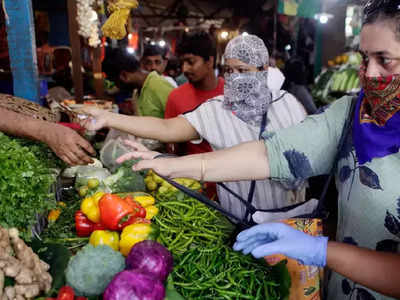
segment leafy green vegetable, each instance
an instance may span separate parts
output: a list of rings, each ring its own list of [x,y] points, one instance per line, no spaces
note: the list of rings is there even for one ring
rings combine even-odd
[[[30,227],[37,222],[37,214],[44,212],[55,207],[55,196],[54,185],[56,181],[56,174],[54,170],[58,168],[62,165],[58,159],[47,146],[41,143],[10,137],[0,132],[0,225],[6,227],[15,227],[19,228],[23,237],[28,239],[30,231]]]
[[[114,250],[108,246],[103,245],[95,247],[89,244],[81,249],[76,255],[71,258],[66,271],[66,283],[73,288],[78,296],[93,296],[101,294],[116,274],[125,269],[125,260],[121,253]]]
[[[49,223],[47,227],[43,231],[40,236],[42,240],[46,243],[53,243],[62,244],[68,248],[68,249],[73,251],[82,247],[88,243],[88,238],[83,238],[77,237],[75,229],[74,215],[76,211],[80,209],[80,205],[81,201],[78,194],[72,185],[71,186],[65,185],[63,188],[61,196],[62,200],[65,204],[65,206],[60,206],[57,208],[61,209],[61,213],[58,219],[54,222]]]
[[[131,167],[138,161],[130,160],[132,161],[127,161],[120,165],[114,174],[103,180],[103,184],[104,184],[111,189],[113,193],[135,192],[138,191],[145,191],[144,172],[134,172]]]

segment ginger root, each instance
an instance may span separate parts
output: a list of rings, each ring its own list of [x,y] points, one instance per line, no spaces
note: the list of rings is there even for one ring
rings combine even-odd
[[[41,291],[48,292],[51,288],[52,278],[48,271],[50,267],[45,262],[41,261],[37,255],[33,252],[31,248],[26,245],[23,240],[19,238],[17,229],[13,228],[8,230],[4,228],[0,227],[0,300],[20,300],[31,299],[39,295]],[[13,286],[4,287],[5,277],[12,277],[15,281],[15,285]]]

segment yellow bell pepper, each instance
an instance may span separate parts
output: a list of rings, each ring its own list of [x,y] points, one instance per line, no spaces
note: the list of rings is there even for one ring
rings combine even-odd
[[[110,246],[113,250],[118,251],[119,249],[119,235],[117,232],[102,230],[96,230],[91,234],[89,239],[89,243],[95,247],[101,245],[106,245]]]
[[[121,197],[122,198],[126,198],[124,197],[130,196],[143,207],[145,208],[147,207],[155,204],[155,198],[151,195],[147,193],[143,192],[131,192],[127,193],[118,193],[117,195]]]
[[[138,224],[133,224],[128,226],[123,229],[120,239],[119,248],[120,246],[120,251],[124,256],[128,255],[131,249],[135,244],[144,240],[154,240],[157,238],[159,231],[157,227],[153,224],[146,224],[140,223]]]
[[[85,198],[82,202],[81,205],[81,210],[88,218],[90,220],[95,223],[99,223],[100,221],[100,210],[98,205],[99,201],[105,193],[103,192],[98,192],[93,195],[93,196]]]
[[[155,201],[154,197],[149,194],[145,193],[133,193],[133,196],[134,200],[138,202],[145,208],[149,206],[154,205]]]
[[[146,216],[145,218],[149,220],[151,220],[154,216],[158,214],[159,210],[156,206],[152,205],[150,206],[145,207],[146,212]]]

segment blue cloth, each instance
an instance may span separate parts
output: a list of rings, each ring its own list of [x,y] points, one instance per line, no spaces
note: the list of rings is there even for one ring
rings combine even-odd
[[[387,155],[397,153],[400,148],[400,113],[397,113],[387,121],[384,126],[379,126],[374,123],[360,123],[360,110],[362,101],[364,97],[364,92],[362,91],[358,99],[355,112],[353,128],[353,137],[355,150],[358,161],[360,165],[364,164],[371,161],[375,158],[385,157]]]

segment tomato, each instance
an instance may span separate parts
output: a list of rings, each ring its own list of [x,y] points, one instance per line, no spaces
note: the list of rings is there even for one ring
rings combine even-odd
[[[57,300],[74,300],[74,295],[75,297],[74,290],[69,286],[63,286],[59,291],[57,298]]]

